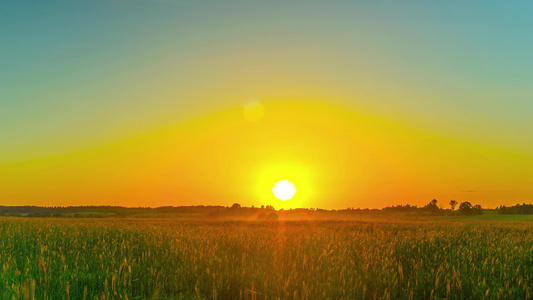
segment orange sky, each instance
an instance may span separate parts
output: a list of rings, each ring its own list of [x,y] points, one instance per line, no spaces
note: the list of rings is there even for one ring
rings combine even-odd
[[[5,205],[113,205],[136,206],[191,205],[230,205],[236,201],[246,206],[273,205],[277,208],[304,207],[339,208],[354,207],[378,208],[398,204],[425,204],[435,197],[445,206],[452,199],[492,206],[527,201],[533,191],[527,184],[533,164],[530,156],[491,146],[441,136],[394,121],[363,114],[344,108],[311,101],[264,101],[259,118],[250,121],[244,107],[235,107],[171,126],[149,131],[80,151],[3,164],[0,173],[0,189]],[[273,184],[283,178],[294,182],[298,191],[294,198],[285,202],[275,199],[271,191]]]

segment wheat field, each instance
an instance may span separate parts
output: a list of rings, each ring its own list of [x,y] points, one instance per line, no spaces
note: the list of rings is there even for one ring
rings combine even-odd
[[[533,286],[533,223],[476,222],[383,222],[331,221],[309,222],[184,221],[163,219],[100,219],[0,218],[0,261],[2,268],[0,279],[0,299],[492,299],[529,299]]]

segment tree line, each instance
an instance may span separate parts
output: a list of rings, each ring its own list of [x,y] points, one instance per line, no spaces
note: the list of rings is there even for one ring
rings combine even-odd
[[[274,207],[270,205],[258,207],[243,207],[239,203],[235,203],[231,206],[205,206],[201,205],[197,206],[166,206],[154,208],[144,207],[100,206],[56,206],[52,207],[32,206],[0,206],[0,215],[7,216],[52,217],[121,217],[147,215],[155,214],[159,215],[170,214],[179,214],[188,215],[195,214],[207,216],[209,218],[216,218],[222,216],[242,216],[250,214],[258,215],[259,219],[275,219],[275,213],[283,210],[276,211]],[[404,212],[437,215],[447,214],[472,215],[482,214],[483,210],[480,204],[474,205],[467,201],[459,203],[457,200],[450,200],[445,209],[435,198],[428,203],[421,207],[409,204],[403,205],[389,206],[382,209],[359,209],[351,208],[335,210],[329,210],[317,208],[305,208],[291,209],[287,211],[313,213],[319,212],[326,213],[330,212],[347,213],[355,213],[364,211],[375,212]],[[533,214],[533,204],[516,204],[518,205],[508,207],[502,205],[496,209],[499,214]]]
[[[402,205],[385,207],[383,210],[388,211],[417,212],[425,212],[436,215],[444,214],[447,210],[438,206],[438,200],[434,199],[429,202],[429,203],[422,207],[408,205]],[[467,201],[460,203],[455,200],[450,200],[449,205],[452,212],[456,210],[458,204],[459,205],[457,213],[463,215],[478,215],[483,213],[482,207],[478,204],[474,205]]]
[[[500,206],[496,209],[499,214],[533,214],[533,204],[527,204],[523,203],[522,205],[518,204],[517,205],[508,207],[503,205]]]

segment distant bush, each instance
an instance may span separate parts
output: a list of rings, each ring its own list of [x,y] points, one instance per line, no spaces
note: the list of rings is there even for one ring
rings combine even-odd
[[[462,202],[459,206],[459,213],[463,215],[478,215],[483,213],[482,211],[482,207],[479,205],[471,206],[473,205],[469,202]]]
[[[421,209],[427,212],[429,212],[434,215],[438,215],[443,213],[443,212],[437,205],[438,201],[435,199],[434,199],[431,201],[425,206]]]

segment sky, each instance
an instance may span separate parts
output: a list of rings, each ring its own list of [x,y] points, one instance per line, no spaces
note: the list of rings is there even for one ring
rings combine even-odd
[[[423,205],[436,198],[444,208],[450,200],[467,201],[487,207],[533,201],[533,88],[533,6],[532,2],[461,1],[187,1],[183,0],[125,1],[50,1],[3,1],[0,6],[0,205],[121,205],[125,206],[202,205],[273,205],[277,208],[312,207],[335,209],[350,207],[375,208],[401,204]],[[285,179],[293,182],[298,192],[292,200],[280,201],[270,191],[275,182]]]

